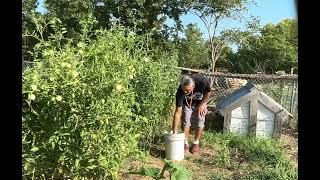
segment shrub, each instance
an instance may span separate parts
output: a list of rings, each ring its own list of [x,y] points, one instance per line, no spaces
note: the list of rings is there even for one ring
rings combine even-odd
[[[139,152],[138,143],[141,138],[150,139],[150,135],[157,133],[156,129],[164,125],[163,117],[167,116],[174,100],[173,96],[178,75],[175,70],[169,69],[163,65],[166,60],[170,64],[176,64],[177,60],[175,54],[162,53],[155,51],[151,51],[146,48],[146,37],[126,35],[124,28],[116,28],[112,30],[99,30],[92,33],[95,39],[85,37],[74,46],[71,40],[66,40],[64,45],[57,43],[57,39],[40,42],[36,49],[35,58],[36,66],[32,69],[26,69],[23,73],[22,133],[23,167],[23,177],[29,178],[34,177],[70,178],[75,179],[95,177],[104,179],[116,178],[118,169],[125,158],[131,155],[135,155]]]

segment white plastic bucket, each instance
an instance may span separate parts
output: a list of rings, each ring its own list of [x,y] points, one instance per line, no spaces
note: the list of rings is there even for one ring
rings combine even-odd
[[[166,134],[165,137],[165,145],[166,155],[166,159],[171,160],[183,160],[184,158],[184,146],[185,134],[183,133],[180,133],[176,134]]]

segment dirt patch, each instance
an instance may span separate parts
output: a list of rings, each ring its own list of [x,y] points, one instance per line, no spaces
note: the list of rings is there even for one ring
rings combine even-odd
[[[286,152],[287,157],[293,161],[296,168],[298,168],[298,133],[290,130],[284,129],[280,139],[282,146]]]
[[[217,154],[213,149],[205,148],[205,147],[201,149],[200,154],[194,155],[189,152],[185,154],[185,159],[181,161],[175,161],[175,163],[181,165],[186,168],[192,172],[192,179],[202,180],[208,179],[208,175],[213,174],[222,174],[228,176],[232,175],[232,171],[223,168],[219,168],[215,167],[214,159]],[[149,180],[153,178],[134,174],[128,174],[128,172],[133,170],[137,170],[144,167],[153,168],[158,168],[163,169],[164,163],[160,158],[149,155],[145,161],[129,160],[127,161],[125,166],[120,174],[121,179],[129,179],[136,180],[134,179]],[[166,177],[170,176],[167,172]],[[170,178],[165,178],[168,179]]]
[[[185,155],[185,160],[175,163],[182,165],[192,172],[192,179],[197,180],[203,180],[208,179],[208,175],[213,174],[222,174],[228,176],[229,176],[233,173],[231,171],[223,168],[217,168],[216,165],[215,160],[215,156],[217,156],[217,152],[214,150],[209,148],[203,147],[202,146],[200,153],[195,155],[188,152]]]
[[[140,160],[136,160],[128,159],[120,173],[120,179],[123,180],[128,180],[126,179],[135,180],[153,180],[153,178],[145,176],[134,174],[130,174],[129,172],[133,171],[137,171],[142,168],[144,167],[147,168],[161,168],[164,166],[164,162],[161,161],[161,159],[151,156],[147,156],[147,158],[146,159],[142,161]]]
[[[244,168],[248,165],[249,169],[255,168],[249,163],[247,163],[240,153],[235,150],[230,150],[230,155],[236,164],[234,164],[229,167],[218,167],[216,160],[219,154],[214,148],[205,146],[201,148],[200,154],[194,155],[189,152],[185,154],[185,160],[174,163],[179,164],[188,169],[192,174],[192,179],[197,180],[215,179],[216,176],[223,177],[223,179],[229,178],[231,179],[243,176],[242,170],[238,169],[240,166]],[[153,178],[134,174],[129,174],[127,173],[133,170],[138,170],[144,167],[147,168],[157,168],[162,169],[164,165],[163,159],[165,158],[165,154],[164,147],[160,145],[153,145],[150,149],[150,155],[147,156],[145,160],[128,160],[125,165],[120,174],[121,179],[144,180],[150,180]],[[293,161],[296,168],[298,167],[298,135],[292,132],[284,130],[280,140],[281,144],[285,151],[288,158]],[[165,175],[166,179],[169,179],[169,175],[167,172]]]

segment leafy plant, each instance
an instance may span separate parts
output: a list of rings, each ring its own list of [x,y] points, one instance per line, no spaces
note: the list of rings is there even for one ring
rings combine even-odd
[[[279,141],[272,139],[257,138],[253,136],[246,136],[229,133],[205,133],[203,139],[205,146],[215,149],[217,151],[216,162],[215,167],[225,167],[229,169],[231,168],[235,170],[234,179],[297,179],[298,177],[297,170],[294,168],[292,163],[286,158],[282,147],[280,146]]]
[[[180,43],[179,44],[179,66],[183,67],[187,67],[196,69],[207,68],[210,62],[209,59],[209,49],[205,41],[202,36],[202,34],[199,28],[194,24],[188,24],[185,32],[186,34],[186,38],[182,38]]]
[[[76,43],[60,35],[64,30],[57,19],[52,25],[57,33],[51,35],[49,40],[41,39],[34,50],[35,68],[23,70],[22,101],[22,141],[23,177],[27,178],[80,179],[86,178],[116,179],[118,175],[118,170],[125,159],[132,155],[140,155],[139,143],[142,139],[149,140],[158,132],[156,128],[164,126],[164,119],[170,112],[166,110],[172,107],[175,84],[170,82],[175,82],[178,76],[175,70],[166,68],[163,64],[166,60],[173,64],[177,63],[175,55],[157,51],[148,47],[148,36],[126,36],[126,29],[118,26],[111,30],[98,30],[87,33]],[[86,36],[95,36],[94,40]],[[60,43],[62,39],[66,43]]]
[[[249,31],[239,32],[237,36],[240,37],[244,35],[248,36],[247,41],[243,41],[238,43],[239,50],[235,53],[231,52],[232,56],[231,62],[232,61],[234,65],[233,70],[239,73],[257,73],[258,71],[269,74],[272,74],[278,71],[285,71],[288,73],[290,73],[293,67],[296,73],[298,69],[298,37],[297,20],[293,19],[285,19],[280,22],[276,24],[267,24],[254,33]]]
[[[191,174],[187,169],[182,166],[175,164],[169,160],[164,160],[165,164],[162,170],[158,168],[143,168],[139,171],[137,172],[131,172],[131,174],[138,174],[151,177],[157,180],[163,179],[165,178],[164,174],[167,170],[169,172],[170,176],[170,180],[187,180],[191,178]]]

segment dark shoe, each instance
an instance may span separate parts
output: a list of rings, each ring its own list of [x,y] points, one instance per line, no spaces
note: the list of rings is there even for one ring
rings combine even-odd
[[[187,152],[189,151],[189,145],[188,144],[184,144],[184,151]]]
[[[193,144],[191,148],[191,153],[194,154],[198,154],[200,152],[200,148],[199,144]]]

